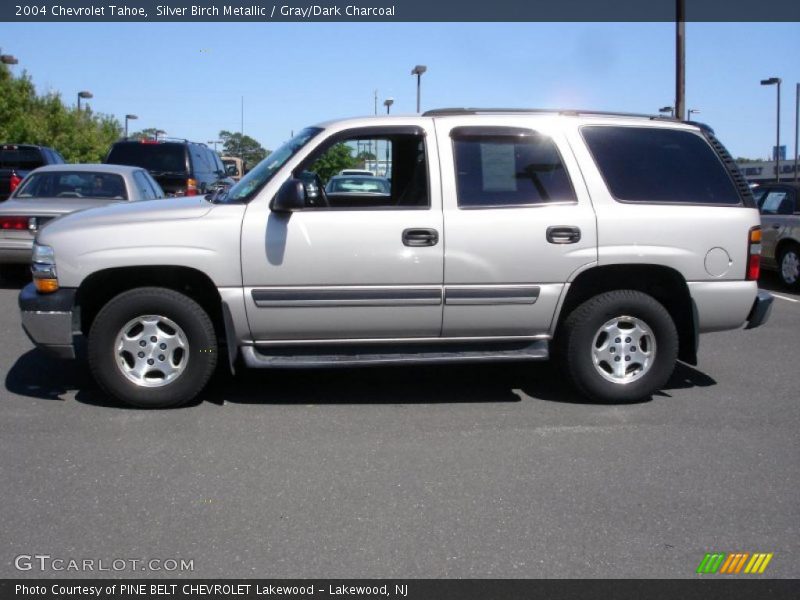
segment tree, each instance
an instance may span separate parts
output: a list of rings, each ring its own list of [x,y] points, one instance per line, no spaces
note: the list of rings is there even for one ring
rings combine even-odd
[[[142,140],[152,140],[156,138],[156,133],[160,131],[159,129],[155,128],[146,128],[128,135],[132,139],[141,141]]]
[[[223,155],[228,156],[239,157],[243,159],[248,169],[253,167],[270,154],[270,151],[263,148],[258,141],[249,136],[236,132],[231,132],[224,130],[219,132],[219,138],[223,143]]]
[[[323,185],[327,183],[329,179],[343,169],[356,167],[360,162],[352,153],[353,149],[345,143],[339,143],[330,148],[309,167],[309,171],[315,172],[319,176],[322,181]]]
[[[61,153],[68,162],[101,162],[107,153],[110,146],[120,136],[122,129],[118,120],[112,116],[94,113],[89,107],[79,111],[76,107],[66,107],[58,93],[49,93],[39,96],[27,71],[16,78],[5,65],[0,65],[0,142],[42,145],[52,147]]]

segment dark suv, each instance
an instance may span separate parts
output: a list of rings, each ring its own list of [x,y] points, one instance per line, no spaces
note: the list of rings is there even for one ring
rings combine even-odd
[[[204,144],[182,140],[134,140],[126,139],[113,144],[104,162],[110,164],[137,166],[147,169],[168,196],[187,196],[210,193],[220,188],[228,187],[236,183],[226,175],[225,168],[219,156]]]
[[[64,158],[56,151],[51,148],[41,146],[20,144],[0,144],[0,201],[5,201],[30,171],[45,165],[66,163]]]

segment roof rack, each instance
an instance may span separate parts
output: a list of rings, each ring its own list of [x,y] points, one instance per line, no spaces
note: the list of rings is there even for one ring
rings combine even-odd
[[[590,110],[568,109],[547,109],[525,108],[444,108],[442,109],[435,109],[424,112],[422,116],[444,116],[467,115],[490,114],[548,114],[572,116],[587,115],[644,118],[655,120],[659,120],[678,121],[673,117],[640,113],[616,112]]]

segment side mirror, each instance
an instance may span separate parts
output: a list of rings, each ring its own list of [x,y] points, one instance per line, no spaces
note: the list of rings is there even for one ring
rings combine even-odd
[[[274,212],[291,212],[306,209],[306,194],[305,187],[302,181],[293,178],[286,181],[279,189],[277,193],[270,203],[270,209]]]

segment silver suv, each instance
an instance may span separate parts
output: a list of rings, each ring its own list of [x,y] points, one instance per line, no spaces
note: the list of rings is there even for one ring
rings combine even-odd
[[[90,368],[102,389],[130,404],[145,407],[175,406],[189,401],[205,387],[221,354],[228,362],[256,368],[292,368],[557,359],[569,380],[586,396],[600,402],[628,402],[647,397],[666,383],[678,359],[695,364],[699,333],[759,325],[767,320],[773,297],[757,289],[761,230],[753,197],[732,160],[708,127],[658,117],[567,111],[445,109],[410,117],[392,116],[335,121],[307,128],[265,159],[229,191],[212,196],[116,206],[77,213],[53,221],[39,232],[33,255],[33,283],[19,294],[23,326],[35,343],[70,358],[75,335],[87,336]],[[368,147],[391,171],[389,195],[325,194],[325,183],[342,168],[353,166]]]

